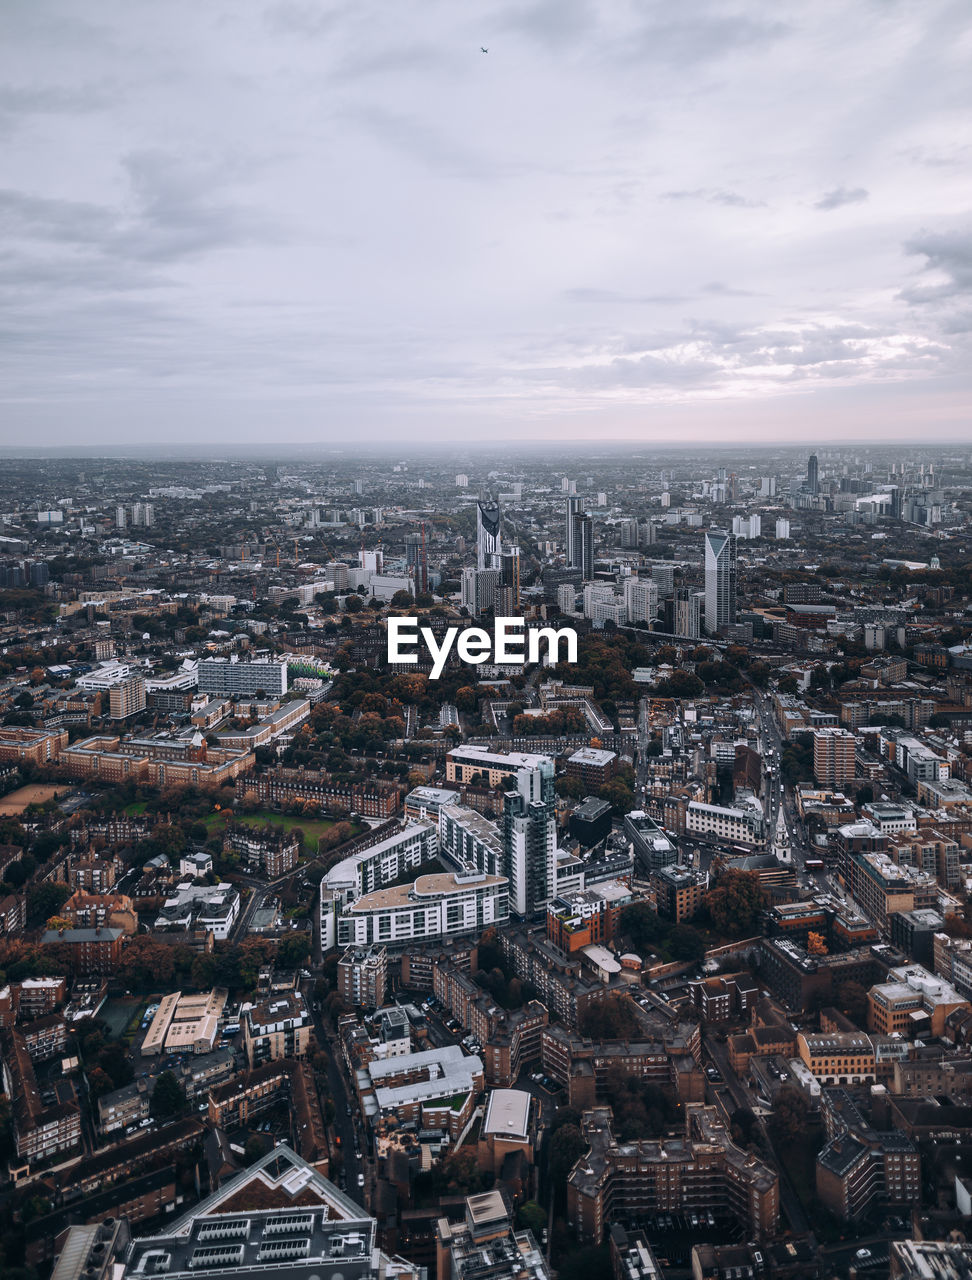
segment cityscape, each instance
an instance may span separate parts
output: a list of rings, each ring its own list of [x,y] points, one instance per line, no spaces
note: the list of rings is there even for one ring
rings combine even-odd
[[[0,1271],[9,1280],[126,1280],[163,1275],[353,1280],[940,1280],[972,1274],[972,543],[972,451],[966,443],[675,444],[418,444],[387,446],[7,449],[0,472]],[[501,623],[520,637],[516,658],[500,646]]]

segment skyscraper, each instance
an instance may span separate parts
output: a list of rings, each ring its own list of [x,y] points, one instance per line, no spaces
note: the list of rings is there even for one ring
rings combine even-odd
[[[712,530],[705,535],[705,631],[711,635],[718,635],[722,629],[736,621],[736,538],[728,532]]]
[[[479,570],[497,568],[501,549],[501,536],[500,529],[501,519],[500,508],[496,502],[488,498],[481,498],[477,504],[477,566]]]
[[[520,548],[516,545],[508,545],[503,548],[500,558],[500,588],[503,595],[504,606],[503,611],[504,616],[510,616],[517,613],[520,607]],[[509,614],[506,613],[506,606],[510,606]]]
[[[814,495],[819,494],[819,482],[818,459],[816,454],[811,454],[808,460],[807,475],[807,488],[810,493]]]
[[[515,789],[504,793],[503,829],[504,873],[509,880],[510,906],[514,912],[524,918],[532,917],[556,893],[556,827],[553,759],[538,758],[536,764],[517,769]]]
[[[565,502],[565,558],[568,566],[576,567],[574,557],[574,538],[575,534],[574,525],[575,518],[582,512],[582,503],[580,497],[568,497]]]
[[[570,565],[581,570],[582,580],[587,581],[593,579],[594,547],[594,529],[592,516],[578,513],[574,515],[572,523],[573,529]]]

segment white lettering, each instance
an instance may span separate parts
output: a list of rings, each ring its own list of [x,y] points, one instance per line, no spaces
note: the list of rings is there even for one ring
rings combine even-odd
[[[575,630],[571,628],[554,629],[549,627],[544,627],[529,631],[529,663],[540,663],[540,639],[545,639],[547,646],[547,664],[554,665],[561,661],[559,654],[559,646],[562,638],[567,643],[567,655],[564,661],[577,664],[577,635]]]
[[[490,659],[497,664],[540,663],[541,647],[545,645],[545,660],[550,666],[561,661],[576,663],[578,646],[576,631],[572,628],[555,629],[551,627],[524,630],[526,624],[522,618],[502,617],[495,619],[493,636],[480,627],[461,629],[456,626],[447,628],[440,643],[431,628],[418,626],[418,619],[414,617],[390,617],[387,622],[387,659],[390,664],[417,665],[419,657],[413,646],[417,646],[421,637],[432,659],[430,679],[440,679],[454,644],[457,656],[465,664],[478,665]],[[566,656],[561,657],[561,649],[566,646]]]
[[[524,638],[510,633],[516,630],[522,630],[525,624],[523,618],[509,617],[497,617],[495,621],[495,649],[494,660],[495,664],[518,663],[525,663]],[[512,643],[512,649],[508,642]]]
[[[490,653],[491,645],[489,634],[481,628],[471,628],[464,631],[460,636],[457,647],[457,653],[461,660],[467,663],[477,665],[483,662]]]
[[[417,627],[417,617],[389,617],[387,621],[387,659],[389,663],[418,664],[418,653],[403,652],[401,646],[403,642],[409,644],[417,643],[418,638]]]
[[[440,678],[453,643],[459,628],[453,626],[446,630],[441,647],[438,645],[433,631],[426,627],[421,628],[421,633],[433,657],[433,665],[430,675],[431,680]]]

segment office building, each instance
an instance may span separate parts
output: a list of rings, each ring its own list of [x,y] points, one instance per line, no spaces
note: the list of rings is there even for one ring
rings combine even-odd
[[[711,531],[705,535],[705,629],[707,634],[718,635],[723,629],[736,622],[736,538],[726,531]]]
[[[808,460],[806,488],[808,492],[815,496],[819,494],[819,478],[818,459],[816,454],[811,454]]]

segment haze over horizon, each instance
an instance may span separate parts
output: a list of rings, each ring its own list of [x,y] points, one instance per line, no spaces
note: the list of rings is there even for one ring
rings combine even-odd
[[[269,0],[252,7],[173,0],[163,8],[104,0],[83,16],[68,0],[15,0],[5,7],[0,67],[3,343],[0,445],[21,448],[133,443],[306,446],[459,443],[474,439],[652,444],[969,442],[972,350],[972,236],[968,176],[972,145],[972,10],[955,0],[792,3],[702,1],[683,14],[666,5],[584,0],[422,5]]]

